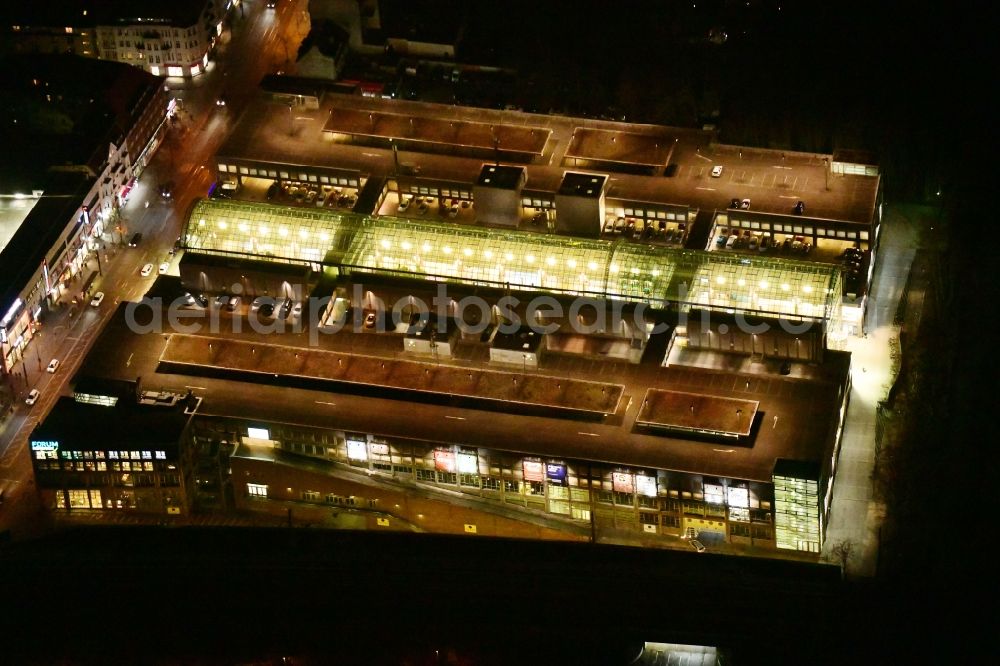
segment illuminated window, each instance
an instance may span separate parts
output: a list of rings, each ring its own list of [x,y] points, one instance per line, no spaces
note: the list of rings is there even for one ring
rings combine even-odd
[[[166,459],[166,452],[164,451],[155,451],[155,458],[158,459]]]
[[[268,492],[268,486],[263,484],[247,483],[247,490],[250,497],[261,498],[267,498]]]

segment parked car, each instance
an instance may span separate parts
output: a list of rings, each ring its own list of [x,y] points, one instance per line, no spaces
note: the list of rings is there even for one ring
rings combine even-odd
[[[221,294],[216,297],[214,303],[216,307],[220,309],[227,306],[229,302],[230,298],[227,294]]]
[[[794,208],[794,213],[798,215],[803,215],[805,206],[803,201],[798,201]]]
[[[251,302],[250,309],[251,312],[255,312],[259,310],[264,303],[270,298],[266,296],[258,296]]]
[[[278,318],[284,319],[288,316],[291,311],[293,304],[292,300],[286,297],[282,303],[278,311]]]
[[[701,542],[696,539],[692,539],[690,542],[691,546],[699,553],[702,553],[706,551],[705,546]]]
[[[751,204],[751,200],[749,198],[745,198],[741,200],[740,204],[740,208],[743,209],[749,209]]]
[[[546,221],[547,216],[544,211],[537,211],[533,216],[531,221],[533,225],[537,225],[541,222]]]
[[[365,316],[364,323],[364,327],[370,329],[376,328],[375,327],[377,320],[376,313],[370,312]]]
[[[279,185],[276,180],[268,189],[266,193],[266,200],[272,200],[276,196],[279,189]]]
[[[158,273],[161,275],[166,274],[168,271],[170,266],[169,262],[162,262],[158,268]]]
[[[259,311],[260,316],[265,317],[270,317],[274,314],[275,304],[271,301],[267,301],[260,306]]]
[[[52,359],[47,367],[47,372],[54,374],[60,365],[60,361],[57,359]]]
[[[37,401],[40,395],[40,391],[37,389],[31,389],[26,397],[25,402],[28,405],[34,405]]]
[[[459,206],[457,203],[453,202],[448,211],[448,218],[456,218],[459,212]]]
[[[203,294],[197,294],[194,298],[201,307],[206,308],[209,306],[209,299]]]
[[[140,273],[141,277],[148,277],[152,272],[154,267],[152,263],[147,263],[141,268]]]
[[[729,208],[734,209],[738,209],[740,206],[740,200],[737,198],[732,198],[729,205]]]
[[[186,305],[191,306],[195,305],[196,301],[194,297],[189,293],[186,292],[183,297]]]
[[[403,197],[400,201],[398,208],[398,212],[405,212],[408,208],[412,199],[408,197]]]
[[[723,172],[723,166],[719,165],[715,165],[711,172],[711,176],[716,178],[721,176]]]
[[[238,306],[239,306],[241,302],[241,298],[238,296],[231,296],[226,306],[229,311],[235,311]]]
[[[729,237],[726,243],[726,249],[733,249],[739,237],[738,235],[732,233]]]
[[[97,292],[93,297],[90,303],[91,307],[99,307],[103,301],[105,297],[104,292]]]

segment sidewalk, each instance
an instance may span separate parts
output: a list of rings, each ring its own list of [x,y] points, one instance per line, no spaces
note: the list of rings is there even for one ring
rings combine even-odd
[[[846,541],[853,547],[845,568],[848,576],[875,576],[879,542],[878,535],[885,509],[873,494],[873,477],[875,455],[876,410],[879,401],[884,400],[894,379],[892,375],[891,340],[898,339],[899,329],[893,322],[916,252],[919,234],[919,223],[892,208],[887,213],[876,274],[873,281],[868,309],[866,337],[848,339],[847,348],[852,354],[852,393],[845,420],[834,485],[832,507],[823,550],[824,560],[839,562],[833,548]]]

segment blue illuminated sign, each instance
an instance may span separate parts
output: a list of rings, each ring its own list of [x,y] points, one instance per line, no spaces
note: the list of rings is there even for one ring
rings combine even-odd
[[[57,441],[45,440],[40,440],[36,441],[34,439],[31,443],[31,451],[55,451],[59,449],[59,444]]]
[[[566,466],[562,464],[546,463],[546,475],[549,481],[557,484],[564,485],[566,481]]]

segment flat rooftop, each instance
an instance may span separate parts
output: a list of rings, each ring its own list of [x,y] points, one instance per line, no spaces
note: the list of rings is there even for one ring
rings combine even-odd
[[[524,168],[520,166],[511,166],[484,164],[476,183],[477,185],[510,190],[516,189],[521,184],[524,173]]]
[[[624,388],[620,385],[540,375],[498,371],[493,369],[456,367],[427,362],[382,358],[315,349],[285,346],[233,339],[220,339],[175,334],[170,336],[161,358],[164,363],[194,368],[253,373],[262,377],[281,376],[321,380],[337,384],[396,390],[404,394],[462,398],[485,405],[506,404],[512,412],[519,405],[547,408],[559,412],[591,413],[599,415],[614,414],[618,409]]]
[[[850,354],[828,351],[823,365],[810,368],[810,379],[781,376],[776,367],[754,374],[731,373],[685,366],[636,365],[561,356],[542,357],[536,374],[557,381],[569,379],[623,386],[622,404],[617,415],[598,422],[511,413],[358,394],[341,387],[328,390],[254,383],[249,391],[247,382],[157,368],[168,341],[161,334],[139,334],[128,329],[123,304],[111,319],[83,363],[80,374],[130,380],[142,375],[145,388],[184,392],[189,388],[202,400],[198,413],[370,433],[376,436],[487,448],[556,459],[574,459],[706,474],[741,479],[769,481],[776,458],[822,461],[829,453],[839,406],[839,390],[849,371]],[[726,446],[673,435],[650,434],[636,427],[642,397],[649,388],[756,401],[766,422],[748,446]],[[403,335],[343,332],[320,336],[312,347],[307,333],[262,334],[250,331],[234,334],[228,317],[222,317],[218,333],[203,333],[203,337],[332,351],[369,357],[366,363],[381,373],[380,363],[394,360],[403,348]],[[438,361],[435,365],[463,374],[469,368],[493,370],[488,361],[459,344],[455,361]],[[287,350],[292,359],[299,349]]]
[[[391,149],[336,140],[330,131],[349,131],[349,126],[340,127],[338,118],[350,118],[360,132],[370,132],[384,114],[407,130],[411,116],[415,119],[413,132],[431,118],[445,125],[443,137],[455,134],[451,121],[472,123],[487,130],[478,144],[493,147],[489,126],[551,137],[543,154],[525,166],[531,189],[556,193],[567,168],[563,163],[575,132],[582,128],[647,136],[675,143],[670,159],[672,177],[616,173],[609,197],[616,200],[687,205],[696,209],[725,210],[732,198],[752,198],[753,210],[789,215],[791,202],[803,199],[811,216],[869,225],[876,205],[880,177],[828,174],[829,156],[716,144],[714,134],[707,131],[475,108],[348,95],[326,95],[317,111],[297,110],[294,133],[289,132],[288,107],[260,97],[250,103],[217,154],[221,162],[232,158],[268,164],[350,169],[379,176],[391,176],[394,168]],[[418,166],[421,179],[475,184],[482,167],[482,158],[401,150],[400,162]],[[724,167],[722,176],[714,179],[709,173],[716,164]],[[501,139],[501,149],[510,150],[514,144]]]
[[[666,430],[683,431],[728,437],[748,437],[758,412],[759,401],[657,389],[649,389],[646,394],[637,419],[638,424]]]
[[[666,165],[673,142],[672,138],[617,130],[581,128],[574,129],[571,141],[565,153],[565,157],[604,162],[653,167]]]
[[[340,109],[335,113],[330,113],[323,128],[324,132],[354,136],[401,140],[444,146],[491,150],[498,148],[504,151],[537,155],[541,154],[550,133],[543,128],[493,124],[455,118],[451,119],[429,116],[406,115],[388,112]]]
[[[557,194],[563,195],[576,196],[590,198],[599,198],[604,192],[604,187],[607,181],[607,176],[602,174],[583,173],[567,171],[564,175]]]
[[[9,242],[39,199],[32,196],[30,192],[23,196],[18,197],[12,196],[0,196],[0,253]]]

